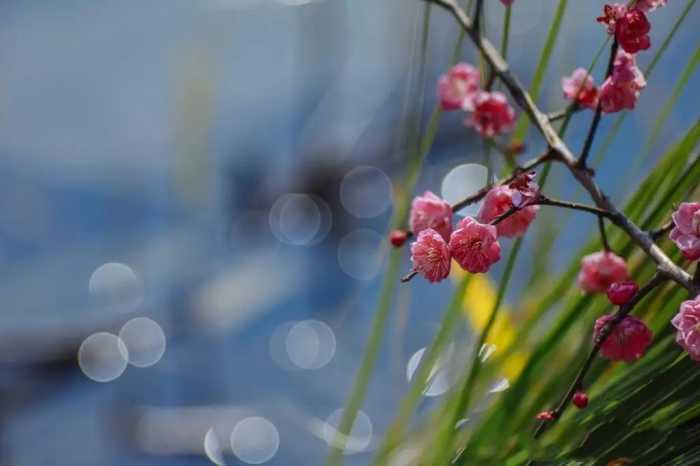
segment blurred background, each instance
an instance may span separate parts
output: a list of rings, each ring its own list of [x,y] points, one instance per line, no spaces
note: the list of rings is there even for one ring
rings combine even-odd
[[[458,32],[451,16],[433,9],[424,89],[416,86],[423,2],[400,0],[216,0],[86,1],[7,0],[0,3],[0,417],[0,465],[183,465],[230,464],[321,465],[357,371],[372,316],[387,251],[384,237],[407,158],[407,121],[416,116],[424,120],[434,106],[434,83],[448,65]],[[448,281],[432,286],[418,279],[398,289],[389,331],[370,390],[347,447],[347,464],[366,464],[438,324],[452,286]],[[679,31],[599,169],[602,186],[620,200],[654,159],[657,147],[665,147],[697,118],[699,76],[692,77],[655,143],[642,158],[645,138],[696,45],[697,33],[687,26]],[[460,114],[445,115],[420,177],[418,190],[430,189],[453,202],[486,184],[482,142],[462,126]],[[546,111],[563,108],[559,77],[589,63],[605,38],[595,20],[604,2],[570,2],[540,102]],[[510,54],[516,73],[529,83],[556,3],[552,0],[515,1]],[[557,219],[543,211],[537,229],[556,229],[556,249],[543,267],[555,274],[591,230],[590,218]],[[516,305],[538,251],[537,233],[529,234],[508,302]],[[686,2],[677,0],[655,13],[652,41],[665,37]],[[426,409],[450,387],[454,377],[441,367],[423,402]],[[499,41],[502,6],[496,0],[487,2],[486,34]],[[591,117],[582,113],[573,119],[569,142],[579,148]],[[486,280],[464,308],[476,314],[491,288]],[[558,176],[550,190],[569,199],[582,195]],[[484,407],[509,386],[506,373],[480,401]],[[526,159],[543,147],[531,132]],[[479,60],[467,43],[461,58],[473,62]],[[466,325],[455,342],[471,341],[471,329]],[[685,26],[700,23],[700,11],[693,10]],[[425,93],[424,110],[416,102]],[[641,66],[652,56],[640,54]],[[601,135],[611,123],[603,120]]]

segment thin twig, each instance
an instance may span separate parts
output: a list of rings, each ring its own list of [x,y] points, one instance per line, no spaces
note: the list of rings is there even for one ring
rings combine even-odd
[[[534,204],[556,206],[573,210],[584,211],[596,215],[598,218],[603,217],[610,218],[612,214],[606,210],[593,206],[572,202],[553,199],[546,196],[540,193],[539,198]]]
[[[546,162],[555,159],[554,155],[550,150],[539,156],[532,159],[521,166],[516,168],[512,174],[506,177],[500,179],[493,183],[488,184],[475,193],[452,205],[453,212],[457,212],[466,207],[481,200],[493,187],[507,184],[514,180],[518,175],[532,170],[538,166]]]
[[[495,218],[489,223],[494,226],[495,226],[502,222],[502,221],[526,207],[527,205],[523,206],[517,206],[513,205],[507,210]],[[533,204],[528,204],[529,206]]]
[[[525,202],[520,205],[511,207],[491,221],[491,225],[497,225],[510,216],[527,207],[537,205],[555,206],[572,210],[584,211],[595,215],[599,219],[610,216],[610,213],[597,207],[578,203],[553,199],[548,197],[541,193],[539,193],[538,198]],[[607,240],[604,241],[607,245]]]
[[[649,232],[649,236],[655,241],[657,241],[671,230],[674,226],[673,221],[670,221],[658,228]]]
[[[646,295],[663,282],[666,278],[663,274],[657,273],[626,303],[620,307],[612,319],[608,321],[597,336],[589,354],[585,360],[576,377],[570,385],[567,391],[560,401],[556,409],[552,411],[553,419],[550,421],[541,421],[534,432],[534,438],[541,436],[547,428],[551,426],[564,412],[575,392],[581,388],[584,378],[596,357],[602,345],[616,327]]]
[[[587,167],[587,159],[590,153],[590,150],[592,146],[602,114],[602,100],[599,101],[590,127],[579,160],[578,158],[577,167],[584,169]],[[608,65],[606,72],[605,79],[611,76],[614,66],[614,62],[617,54],[618,46],[618,42],[615,38],[611,46],[610,55]]]
[[[554,156],[553,160],[560,160],[588,192],[598,207],[610,213],[610,220],[622,229],[656,264],[660,272],[692,292],[698,291],[689,274],[670,259],[654,242],[649,235],[618,210],[601,190],[594,180],[591,172],[578,166],[576,158],[554,129],[546,115],[536,105],[521,83],[512,73],[507,63],[492,44],[474,30],[472,21],[454,0],[428,0],[450,11],[485,58],[491,65],[494,72],[503,83],[517,104],[528,116],[534,125],[542,135]]]
[[[570,114],[575,113],[583,109],[584,108],[574,102],[570,105],[564,108],[557,111],[548,113],[547,116],[550,122],[553,122],[564,118]]]
[[[605,230],[604,219],[602,215],[598,215],[598,225],[603,245],[606,252],[610,252],[611,250],[607,237]]]

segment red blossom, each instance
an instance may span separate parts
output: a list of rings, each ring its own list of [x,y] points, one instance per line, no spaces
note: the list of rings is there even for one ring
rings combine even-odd
[[[601,345],[600,350],[600,354],[605,358],[615,361],[633,362],[642,357],[650,344],[652,339],[652,333],[645,323],[636,317],[627,315],[618,323]],[[594,332],[594,339],[598,338],[602,330],[608,323],[616,318],[613,314],[603,316],[595,321]]]
[[[405,230],[395,229],[390,232],[389,236],[389,240],[391,244],[395,247],[401,247],[406,241],[408,237],[408,234]]]
[[[631,281],[626,281],[622,282],[617,282],[610,285],[607,290],[607,296],[612,304],[620,306],[624,304],[636,294],[639,288],[635,282]]]
[[[496,227],[480,223],[471,217],[466,217],[458,223],[457,228],[451,235],[449,243],[449,248],[452,255],[459,265],[464,269],[472,273],[482,273],[487,272],[492,264],[500,260],[501,247],[497,239],[497,234]]]
[[[438,282],[448,277],[450,269],[451,261],[449,249],[447,244],[441,235],[433,229],[428,228],[420,232],[416,241],[411,246],[411,260],[413,264],[413,271],[421,274],[430,282]]]

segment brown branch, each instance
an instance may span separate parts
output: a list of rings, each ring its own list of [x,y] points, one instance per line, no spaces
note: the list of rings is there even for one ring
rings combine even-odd
[[[614,316],[614,318],[607,322],[598,335],[590,352],[576,376],[557,406],[552,412],[553,418],[551,421],[541,421],[534,432],[534,437],[537,438],[543,434],[547,428],[559,419],[567,407],[575,392],[581,388],[584,378],[596,357],[602,345],[619,323],[631,312],[635,305],[641,301],[645,296],[663,282],[666,278],[663,274],[657,273],[626,303],[620,307]]]
[[[565,108],[561,109],[557,111],[548,113],[547,117],[551,123],[558,120],[563,119],[569,115],[578,112],[584,108],[574,102],[570,105]]]
[[[455,0],[427,0],[447,9],[457,20],[485,58],[491,65],[493,71],[503,83],[516,103],[526,114],[542,135],[554,156],[554,159],[562,162],[589,193],[598,208],[609,212],[611,221],[622,229],[657,265],[659,272],[691,291],[698,292],[690,275],[671,260],[654,242],[650,236],[620,212],[610,201],[594,181],[592,172],[579,166],[573,154],[554,129],[547,116],[538,108],[529,94],[510,70],[508,64],[490,42],[475,31],[471,20],[457,4]]]
[[[670,231],[674,226],[673,221],[670,221],[658,228],[649,232],[649,236],[655,241],[657,241]]]
[[[491,225],[497,225],[508,217],[529,206],[540,205],[554,206],[573,210],[584,211],[596,215],[599,219],[610,216],[610,213],[594,206],[587,205],[578,203],[553,199],[548,197],[541,193],[540,192],[538,197],[529,202],[525,202],[518,206],[513,206],[491,221]]]

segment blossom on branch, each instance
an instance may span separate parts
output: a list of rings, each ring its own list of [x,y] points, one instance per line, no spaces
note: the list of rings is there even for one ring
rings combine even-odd
[[[430,282],[437,282],[446,278],[449,274],[451,262],[450,252],[447,243],[440,234],[431,228],[428,228],[421,231],[418,235],[417,239],[411,246],[411,260],[413,264],[413,271],[421,274]]]
[[[452,228],[452,218],[453,214],[451,205],[430,191],[425,191],[423,196],[418,196],[413,199],[409,219],[410,226],[413,234],[417,234],[428,228],[432,228],[442,236],[445,241],[448,241]]]
[[[637,284],[633,281],[624,281],[622,282],[617,282],[613,283],[608,287],[607,292],[608,298],[612,304],[620,306],[626,303],[638,292],[639,288]]]
[[[600,347],[600,352],[603,357],[615,361],[633,362],[642,357],[650,344],[652,339],[652,332],[645,323],[636,317],[627,315],[619,322],[602,343]],[[594,340],[598,339],[603,329],[607,324],[615,319],[615,315],[605,315],[596,320],[594,327]]]
[[[588,255],[583,258],[581,262],[581,269],[578,276],[578,285],[584,291],[592,293],[598,292],[602,293],[606,292],[610,285],[617,282],[629,281],[629,274],[626,262],[620,257],[613,252],[605,251],[600,251]]]
[[[700,203],[681,203],[678,209],[672,215],[674,226],[669,237],[677,246],[681,251],[684,257],[689,260],[696,260],[700,259]]]
[[[565,98],[584,107],[595,109],[598,103],[598,95],[599,91],[595,84],[591,75],[583,68],[577,68],[572,72],[571,76],[562,78],[562,86]]]
[[[450,238],[449,245],[450,252],[454,258],[462,268],[472,273],[482,273],[487,272],[492,264],[499,261],[501,248],[497,238],[497,232],[495,226],[483,224],[471,217],[466,217],[458,223],[457,228],[452,234]]]
[[[700,362],[700,295],[694,299],[682,302],[678,313],[671,321],[672,325],[677,329],[676,341],[689,355],[694,360]]]
[[[477,93],[473,101],[473,113],[465,120],[464,124],[468,127],[472,127],[483,136],[491,138],[499,134],[512,130],[515,120],[515,112],[508,102],[506,96],[502,93],[497,91],[491,92],[482,92]]]
[[[646,85],[646,81],[641,71],[637,66],[634,56],[621,50],[617,54],[615,59],[611,76],[606,79],[601,88],[600,95],[600,103],[602,111],[608,113],[612,113],[620,111],[624,109],[633,109],[639,97],[641,91]]]
[[[466,110],[473,110],[473,98],[479,92],[480,74],[476,68],[469,64],[464,63],[460,63],[453,66],[447,73],[439,78],[437,90],[442,109],[447,111],[463,109]]]
[[[604,5],[604,12],[603,16],[597,18],[597,21],[606,25],[608,33],[614,35],[620,46],[624,50],[629,53],[633,53],[650,48],[651,44],[649,34],[651,26],[645,14],[641,9],[635,8],[628,8],[622,4]]]
[[[492,188],[485,197],[477,216],[478,220],[483,223],[490,223],[509,210],[514,207],[524,206],[498,223],[495,227],[499,236],[512,237],[520,236],[526,232],[530,224],[535,218],[539,209],[539,205],[526,205],[531,199],[530,195],[524,196],[522,191],[503,185]],[[536,187],[536,183],[532,182]]]

